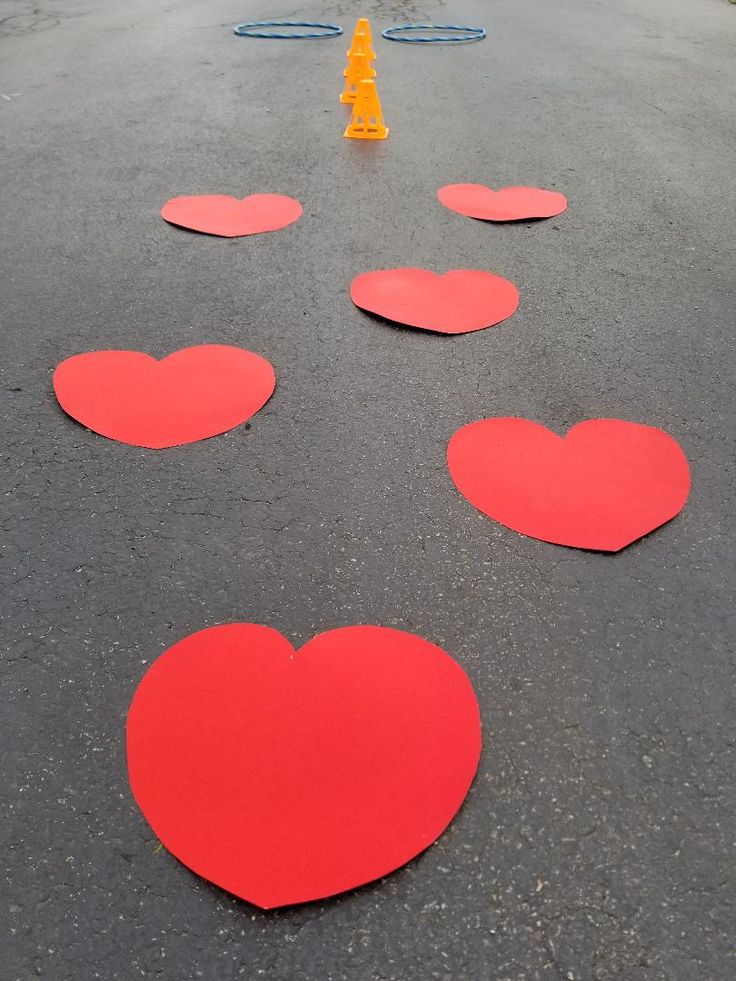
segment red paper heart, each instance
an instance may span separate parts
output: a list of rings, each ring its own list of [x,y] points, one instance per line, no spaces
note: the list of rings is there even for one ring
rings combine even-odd
[[[237,237],[278,230],[287,226],[298,220],[303,210],[299,202],[290,197],[276,194],[253,194],[241,200],[228,195],[183,196],[170,199],[161,209],[161,215],[167,221],[178,226],[199,232],[222,237]]]
[[[143,678],[132,701],[127,722],[128,769],[133,794],[146,819],[167,849],[197,874],[259,907],[270,908],[323,898],[380,878],[410,860],[438,838],[460,807],[476,772],[481,744],[478,704],[466,674],[443,650],[416,636],[386,627],[350,626],[318,635],[298,651],[276,630],[255,624],[234,624],[202,630],[179,642],[158,658]]]
[[[468,217],[490,221],[503,222],[554,217],[567,209],[567,201],[564,195],[558,192],[530,187],[508,187],[495,191],[485,185],[475,184],[452,184],[440,188],[437,195],[441,203],[448,208]]]
[[[596,419],[578,423],[564,438],[529,420],[516,418],[494,418],[471,423],[458,430],[450,440],[447,453],[450,475],[461,493],[476,507],[491,518],[524,535],[567,546],[611,552],[619,550],[673,518],[684,507],[691,483],[687,459],[674,439],[656,428],[614,419]]]
[[[70,357],[56,368],[53,378],[55,394],[64,411],[89,429],[115,440],[132,445],[156,449],[193,442],[222,433],[246,421],[268,401],[275,387],[275,376],[271,363],[256,354],[236,347],[221,345],[205,345],[178,350],[159,361],[147,354],[133,351],[96,351]]]
[[[475,331],[498,324],[512,315],[518,307],[519,293],[514,284],[495,274],[478,270],[453,270],[440,275],[422,268],[398,268],[364,273],[353,280],[351,288],[351,298],[357,306],[387,319],[418,328],[446,334],[457,334]]]

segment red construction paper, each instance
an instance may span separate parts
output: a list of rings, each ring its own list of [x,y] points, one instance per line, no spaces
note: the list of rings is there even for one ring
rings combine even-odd
[[[161,209],[161,215],[168,222],[190,230],[222,237],[237,237],[278,230],[287,226],[298,220],[303,210],[299,202],[290,197],[277,194],[253,194],[241,200],[228,195],[183,196],[170,199]]]
[[[128,769],[133,795],[150,825],[165,847],[194,872],[245,900],[265,909],[323,898],[380,878],[413,858],[441,835],[463,802],[477,769],[481,744],[479,709],[471,684],[460,666],[441,649],[413,634],[383,627],[351,626],[318,635],[297,651],[276,629],[241,623],[205,629],[180,641],[158,658],[143,678],[132,701],[127,722]]]
[[[440,275],[422,268],[398,268],[364,273],[353,280],[351,288],[351,298],[357,306],[387,319],[421,329],[447,334],[457,334],[475,331],[495,325],[511,316],[519,305],[519,292],[514,284],[493,273],[479,270],[453,270]]]
[[[458,489],[474,506],[493,519],[522,534],[561,545],[614,553],[673,518],[683,508],[689,493],[690,477],[687,459],[676,441],[660,429],[615,419],[595,419],[578,423],[563,438],[531,420],[516,418],[493,418],[468,424],[452,435],[447,452],[450,474]]]
[[[249,351],[227,345],[204,345],[178,350],[159,361],[147,354],[133,351],[96,351],[70,357],[56,368],[53,378],[55,394],[63,410],[89,429],[115,440],[135,446],[157,449],[193,442],[222,433],[246,421],[268,401],[275,387],[274,370],[269,361]]]
[[[508,187],[495,191],[489,187],[479,184],[452,184],[440,188],[437,195],[441,203],[452,210],[468,217],[490,221],[503,222],[547,218],[558,215],[567,209],[567,199],[563,194],[553,191],[529,187]]]

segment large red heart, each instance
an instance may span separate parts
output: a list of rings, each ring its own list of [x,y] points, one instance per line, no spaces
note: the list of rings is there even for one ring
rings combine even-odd
[[[443,832],[465,798],[477,768],[481,743],[479,709],[470,682],[460,666],[441,649],[411,633],[375,626],[344,627],[316,636],[298,651],[275,629],[242,622],[199,631],[176,644],[155,661],[139,685],[129,711],[127,726],[128,769],[133,794],[148,822],[165,847],[194,872],[259,907],[272,908],[326,897],[382,877],[426,849]]]
[[[505,222],[553,217],[565,211],[567,204],[565,196],[559,192],[529,187],[508,187],[495,191],[485,185],[475,184],[452,184],[441,187],[437,193],[439,201],[448,208],[468,217],[498,222]]]
[[[222,237],[237,237],[278,230],[295,222],[302,214],[302,208],[299,202],[290,197],[276,194],[253,194],[241,200],[228,195],[184,196],[171,199],[161,208],[161,215],[168,222],[187,229]]]
[[[64,411],[89,429],[115,440],[136,446],[158,449],[192,442],[222,433],[246,421],[268,401],[275,387],[275,374],[269,361],[249,351],[227,345],[204,345],[178,350],[159,361],[144,353],[132,351],[96,351],[70,357],[56,368],[53,378],[55,394]]]
[[[422,268],[398,268],[364,273],[353,279],[350,296],[357,306],[387,319],[418,328],[446,334],[457,334],[475,331],[498,324],[512,315],[518,307],[519,294],[515,285],[497,275],[482,270],[453,270],[440,275]]]
[[[690,477],[687,459],[674,438],[656,428],[614,419],[596,419],[578,423],[563,438],[532,421],[516,418],[495,418],[473,422],[457,431],[450,440],[447,453],[450,475],[462,494],[483,513],[517,532],[552,543],[614,553],[673,518],[683,508],[689,493]]]

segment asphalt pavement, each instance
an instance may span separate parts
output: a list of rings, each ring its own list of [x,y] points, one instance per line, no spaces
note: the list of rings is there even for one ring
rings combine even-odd
[[[734,443],[736,152],[734,139],[736,8],[722,0],[516,0],[364,4],[169,0],[7,0],[0,15],[2,555],[2,942],[0,975],[10,981],[196,981],[559,981],[727,981],[734,977],[734,884]],[[389,878],[328,901],[264,913],[197,878],[159,846],[128,791],[124,746],[125,711],[146,667],[173,642],[198,629],[234,620],[271,624],[298,645],[324,629],[363,622],[399,627],[438,643],[464,666],[479,696],[485,735],[479,775],[462,810],[438,844]],[[560,432],[586,417],[616,417],[661,427],[676,438],[690,459],[694,483],[686,509],[669,524],[614,556],[572,550],[525,538],[481,516],[454,488],[444,463],[447,440],[464,423],[490,415],[523,415]],[[248,424],[214,439],[158,453],[95,436],[63,414],[52,395],[51,373],[65,356],[101,348],[130,348],[156,355],[201,342],[241,345],[271,359],[277,374],[276,395]],[[364,270],[402,266],[491,269],[520,287],[520,311],[497,328],[453,338],[400,329],[362,314],[349,300],[349,281]],[[343,140],[347,110],[337,102],[348,39],[280,42],[237,39],[231,25],[252,18],[328,19],[351,30],[357,16],[370,16],[375,35],[394,22],[427,20],[485,25],[489,38],[466,46],[407,46],[376,39],[378,86],[391,136],[380,144]],[[303,219],[275,235],[229,240],[190,234],[162,222],[158,209],[172,195],[286,193],[304,203]],[[438,205],[438,186],[462,181],[547,186],[567,194],[569,211],[550,221],[496,226],[463,218]]]

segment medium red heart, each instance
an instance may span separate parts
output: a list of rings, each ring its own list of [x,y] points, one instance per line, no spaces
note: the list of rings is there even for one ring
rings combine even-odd
[[[437,195],[441,203],[451,210],[472,218],[498,222],[505,222],[553,217],[565,211],[567,207],[567,201],[564,195],[558,192],[530,187],[508,187],[495,191],[485,185],[475,184],[452,184],[440,188]]]
[[[271,363],[254,353],[227,345],[204,345],[178,350],[159,361],[144,353],[132,351],[96,351],[70,357],[56,368],[53,378],[55,394],[63,410],[89,429],[115,440],[135,446],[157,449],[193,442],[222,433],[246,421],[268,401],[275,387],[275,376]]]
[[[689,464],[682,450],[672,437],[656,428],[615,419],[596,419],[578,423],[563,438],[531,420],[515,418],[492,418],[468,424],[452,435],[447,452],[450,474],[458,489],[474,506],[493,519],[522,534],[561,545],[610,552],[616,552],[674,517],[684,507],[690,488]]]
[[[398,268],[364,273],[353,279],[350,296],[357,306],[387,319],[421,329],[447,334],[457,334],[475,331],[498,324],[512,315],[518,307],[519,294],[515,285],[497,275],[482,270],[453,270],[440,275],[422,268]]]
[[[228,195],[183,196],[170,199],[161,209],[161,215],[168,222],[190,230],[222,237],[237,237],[278,230],[296,222],[303,212],[300,203],[291,197],[275,194],[253,194],[241,200]]]
[[[242,622],[200,631],[174,645],[153,663],[134,694],[127,721],[128,770],[133,794],[149,824],[167,849],[197,874],[261,908],[271,908],[323,898],[382,877],[410,860],[437,839],[459,809],[477,769],[481,742],[479,710],[470,682],[460,666],[441,649],[411,633],[375,626],[344,627],[318,635],[297,651],[277,630]]]

